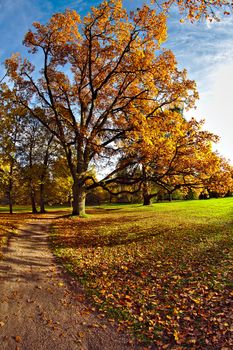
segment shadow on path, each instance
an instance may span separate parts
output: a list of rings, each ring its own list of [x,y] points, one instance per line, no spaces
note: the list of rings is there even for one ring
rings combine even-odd
[[[56,265],[55,259],[48,247],[49,222],[56,216],[48,215],[45,219],[28,223],[18,229],[18,234],[12,236],[4,256],[4,260],[0,262],[0,350],[12,350],[17,348],[21,350],[77,350],[121,350],[130,349],[127,338],[118,334],[111,325],[99,319],[94,312],[81,302],[84,296],[78,284],[65,274],[60,267]],[[72,282],[75,287],[71,288]]]

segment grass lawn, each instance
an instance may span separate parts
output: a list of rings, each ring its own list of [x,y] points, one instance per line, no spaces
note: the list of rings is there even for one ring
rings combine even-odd
[[[155,204],[149,208],[138,205],[108,206],[90,209],[88,218],[83,219],[61,218],[55,221],[52,237],[54,251],[69,271],[73,273],[83,285],[86,292],[98,310],[110,318],[118,321],[119,329],[128,329],[147,349],[233,349],[233,306],[232,302],[233,290],[232,272],[233,242],[233,198]]]
[[[30,205],[14,205],[13,208],[13,213],[31,213],[31,209],[32,210]],[[46,206],[46,210],[49,212],[60,211],[71,211],[71,208],[67,206],[64,206],[58,205],[56,206]],[[0,213],[9,213],[9,206],[5,205],[1,205],[3,206],[0,206]],[[39,206],[37,209],[39,210]]]
[[[233,293],[232,265],[233,217],[233,198],[224,199],[167,203],[161,203],[148,207],[137,205],[114,205],[88,209],[88,218],[82,219],[65,217],[55,220],[52,238],[55,254],[59,257],[69,271],[82,283],[87,294],[101,314],[118,321],[119,329],[127,329],[143,344],[145,349],[216,349],[227,350],[233,347],[232,335],[233,307],[232,301]],[[7,207],[0,207],[0,248],[7,243],[9,235],[16,232],[15,228],[21,223],[33,218],[29,207],[16,207],[16,212],[13,216],[6,213]],[[49,208],[56,211],[62,208]]]

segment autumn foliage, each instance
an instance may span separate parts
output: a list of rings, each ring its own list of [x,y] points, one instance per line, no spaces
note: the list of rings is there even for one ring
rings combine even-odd
[[[192,106],[197,96],[194,82],[187,79],[185,72],[177,70],[175,56],[169,51],[164,50],[159,54],[160,45],[166,38],[166,17],[163,13],[157,14],[146,5],[129,16],[123,8],[120,1],[103,2],[82,20],[75,11],[67,11],[63,14],[55,14],[45,26],[34,22],[34,31],[30,31],[25,35],[24,43],[34,55],[39,51],[43,56],[43,65],[38,75],[38,67],[16,55],[6,61],[7,72],[14,86],[11,92],[17,102],[22,105],[56,137],[62,145],[73,180],[73,214],[84,214],[84,203],[86,192],[90,189],[100,185],[94,181],[90,185],[90,167],[93,162],[100,162],[109,157],[117,157],[120,149],[119,143],[124,139],[126,133],[144,124],[147,118],[155,118],[161,108],[177,101]],[[115,180],[109,176],[100,183],[104,185]]]
[[[32,212],[37,213],[36,203],[39,192],[40,212],[45,214],[45,202],[52,196],[59,198],[60,203],[72,201],[72,213],[86,218],[60,217],[54,220],[51,241],[54,253],[81,284],[99,317],[107,317],[112,321],[118,320],[118,331],[129,331],[136,340],[135,345],[147,349],[217,349],[226,350],[232,348],[232,293],[231,289],[232,259],[232,199],[221,200],[166,203],[150,206],[100,207],[89,209],[87,217],[85,213],[85,201],[87,193],[97,197],[126,193],[132,195],[142,194],[144,204],[149,204],[161,191],[171,198],[178,189],[186,199],[192,190],[205,198],[211,195],[224,196],[233,192],[233,167],[211,147],[219,138],[205,129],[204,122],[185,118],[185,110],[194,107],[198,95],[195,82],[188,79],[186,70],[179,70],[174,53],[161,47],[167,37],[167,14],[173,4],[177,5],[182,15],[192,22],[202,19],[217,20],[218,10],[227,15],[231,2],[218,0],[167,0],[155,11],[154,1],[128,14],[120,0],[110,0],[101,3],[82,19],[76,11],[68,10],[53,15],[46,25],[36,21],[24,37],[24,45],[35,60],[25,59],[16,53],[5,62],[8,84],[0,84],[0,188],[7,193],[11,212],[16,188],[31,197]],[[0,247],[6,245],[20,218],[27,221],[29,216],[1,216]],[[79,297],[84,300],[84,295],[81,291]],[[16,342],[22,338],[15,336]]]
[[[86,220],[59,219],[54,223],[55,231],[53,237],[54,251],[69,271],[81,282],[88,297],[100,312],[100,315],[117,320],[120,332],[128,330],[147,349],[181,349],[185,348],[198,349],[223,349],[232,347],[232,327],[231,323],[232,311],[232,198],[207,201],[195,201],[157,204],[153,207],[129,206],[110,207],[90,210],[91,216]]]
[[[143,169],[144,175],[128,182],[139,187],[135,190],[140,190],[142,183],[148,180],[155,182],[170,192],[178,186],[195,185],[205,178],[215,179],[214,172],[221,173],[217,166],[218,161],[211,151],[211,142],[216,140],[215,136],[201,130],[201,124],[193,120],[187,123],[182,114],[176,112],[176,108],[192,108],[198,96],[195,83],[187,78],[186,71],[178,70],[176,60],[172,52],[161,47],[167,36],[167,11],[155,11],[152,6],[145,5],[130,14],[123,8],[120,0],[103,1],[82,19],[75,11],[68,10],[64,13],[53,14],[47,24],[35,23],[25,36],[24,44],[32,55],[40,55],[40,65],[34,66],[30,60],[21,58],[17,53],[6,61],[7,75],[11,82],[11,89],[4,91],[4,99],[8,99],[25,109],[32,117],[37,119],[61,145],[72,180],[73,214],[85,215],[85,199],[88,192],[100,187],[112,194],[112,186],[126,184],[127,180],[118,175],[125,169],[131,169],[134,164],[140,164]],[[178,5],[183,12],[186,8],[191,20],[198,19],[200,13],[207,17],[213,6],[221,6],[221,1],[216,1],[208,5],[202,1],[183,2],[179,0]],[[105,168],[104,175],[97,177],[93,175],[93,166]],[[167,10],[173,2],[163,3]]]
[[[184,18],[181,19],[181,22],[183,22],[185,18],[192,22],[197,21],[202,19],[211,21],[216,20],[214,21],[219,21],[221,16],[223,15],[227,16],[231,14],[233,4],[231,0],[213,0],[209,1],[203,0],[164,0],[161,5],[165,11],[169,11],[172,6],[175,5],[178,7],[179,11]],[[156,0],[151,0],[151,3],[157,6],[160,2]]]

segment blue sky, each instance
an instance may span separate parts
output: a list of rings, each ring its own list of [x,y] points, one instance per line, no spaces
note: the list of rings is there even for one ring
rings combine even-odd
[[[187,117],[193,116],[198,119],[206,118],[206,129],[219,135],[221,140],[216,149],[233,164],[233,114],[232,110],[233,92],[233,16],[227,17],[218,23],[212,23],[204,22],[196,24],[192,24],[187,22],[180,24],[176,10],[172,10],[170,14],[168,25],[168,40],[163,46],[172,49],[176,56],[180,68],[187,68],[189,77],[197,82],[200,99],[197,103],[197,109],[188,112]],[[94,5],[100,3],[100,1],[92,0],[87,1],[79,0],[8,0],[0,0],[0,34],[1,38],[0,53],[0,61],[2,62],[14,52],[20,52],[23,54],[26,52],[22,45],[22,41],[25,33],[30,28],[33,21],[46,22],[53,13],[64,11],[66,7],[73,8],[83,15]],[[124,5],[129,9],[139,6],[143,2],[140,0],[124,0]]]

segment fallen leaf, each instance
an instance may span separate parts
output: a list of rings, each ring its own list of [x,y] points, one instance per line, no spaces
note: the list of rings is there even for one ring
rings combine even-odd
[[[178,341],[179,339],[179,332],[176,330],[174,330],[174,333],[173,333],[175,341]]]
[[[15,339],[15,340],[17,343],[21,343],[22,339],[20,336],[16,336]]]

